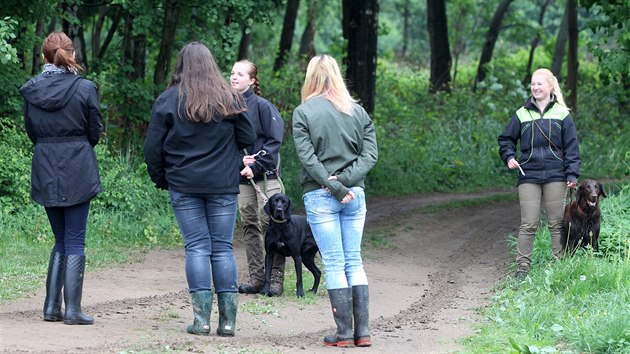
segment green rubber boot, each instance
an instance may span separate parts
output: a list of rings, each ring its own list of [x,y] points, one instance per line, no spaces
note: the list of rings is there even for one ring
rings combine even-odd
[[[217,330],[217,335],[222,336],[235,336],[235,325],[238,306],[238,293],[217,293],[218,301],[219,323]]]
[[[212,303],[212,298],[213,294],[212,291],[198,291],[200,292],[191,293],[192,302],[194,317],[194,322],[187,327],[187,332],[191,334],[202,335],[209,335],[210,331],[210,319]]]

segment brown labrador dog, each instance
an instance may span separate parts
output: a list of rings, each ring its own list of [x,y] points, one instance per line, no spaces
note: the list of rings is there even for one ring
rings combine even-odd
[[[265,235],[264,244],[266,253],[265,260],[265,284],[260,293],[271,296],[270,289],[271,272],[273,265],[273,254],[277,253],[287,257],[292,257],[294,261],[297,281],[296,288],[296,294],[299,298],[304,296],[302,276],[302,263],[313,274],[314,282],[311,292],[316,293],[320,282],[321,272],[315,263],[315,258],[319,250],[305,216],[299,215],[292,215],[292,204],[290,199],[286,194],[278,193],[271,196],[265,205],[264,210],[271,218]]]
[[[585,179],[579,186],[576,192],[575,201],[565,206],[563,230],[561,240],[563,247],[565,253],[573,254],[579,246],[585,247],[590,244],[594,251],[598,253],[598,241],[600,230],[601,213],[599,206],[600,199],[607,196],[604,189],[603,185],[597,181],[592,179]]]

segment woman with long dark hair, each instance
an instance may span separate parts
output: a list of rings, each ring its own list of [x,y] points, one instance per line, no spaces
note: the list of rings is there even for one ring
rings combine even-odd
[[[153,107],[144,147],[145,159],[150,177],[158,188],[168,189],[173,211],[183,237],[185,248],[185,271],[193,306],[194,322],[186,329],[190,334],[208,335],[210,331],[210,317],[213,293],[211,283],[217,296],[219,311],[219,323],[217,334],[223,336],[234,336],[238,290],[236,265],[233,252],[233,239],[239,189],[239,151],[254,143],[256,136],[251,124],[245,115],[246,105],[241,95],[233,89],[223,76],[209,49],[201,43],[193,42],[183,47],[178,56],[169,88],[158,97]]]

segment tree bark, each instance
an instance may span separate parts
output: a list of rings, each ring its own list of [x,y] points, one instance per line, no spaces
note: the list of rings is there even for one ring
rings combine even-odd
[[[300,0],[288,0],[286,8],[278,53],[274,64],[273,71],[277,71],[285,65],[287,57],[290,52],[293,40],[295,26]]]
[[[409,36],[409,31],[410,9],[409,11],[410,4],[410,0],[405,0],[403,4],[402,14],[403,18],[403,29],[402,33],[403,37],[402,41],[403,43],[401,51],[401,57],[406,59],[408,50]]]
[[[161,91],[163,88],[170,65],[171,54],[172,52],[175,38],[175,34],[177,26],[179,9],[177,0],[164,0],[164,16],[160,48],[154,73],[154,80],[153,80],[156,90]]]
[[[40,72],[40,67],[42,63],[41,45],[33,45],[33,55],[32,60],[31,75],[35,75]],[[39,37],[43,37],[43,29],[45,22],[45,18],[46,17],[42,16],[36,25],[35,34]]]
[[[578,111],[577,102],[578,102],[577,95],[578,69],[578,31],[577,0],[568,0],[567,10],[568,12],[568,59],[567,82],[569,93],[567,103],[570,108],[572,108],[573,114],[575,117]]]
[[[314,47],[315,25],[315,17],[317,5],[317,0],[311,0],[309,4],[308,15],[308,19],[302,35],[300,43],[299,56],[301,59],[301,61],[307,60],[315,55],[315,51]]]
[[[568,5],[569,5],[568,1],[565,7],[565,11],[558,31],[554,53],[552,60],[552,66],[551,70],[554,75],[560,80],[567,42],[568,32]]]
[[[377,48],[378,18],[379,9],[378,0],[343,0],[343,18],[342,25],[344,38],[348,40],[347,55],[345,62],[347,67],[346,76],[349,90],[354,93],[366,111],[371,115],[374,111],[375,86],[376,80]]]
[[[248,27],[247,25],[243,25],[242,30],[242,35],[241,40],[239,45],[239,49],[238,53],[237,60],[248,59],[249,46],[250,46],[253,34],[253,27]]]
[[[450,72],[452,61],[450,51],[448,35],[448,30],[445,0],[427,0],[428,31],[429,33],[431,53],[430,74],[430,91],[434,93],[440,91],[450,92],[450,83],[451,79]]]
[[[490,24],[482,51],[478,68],[477,75],[473,89],[476,90],[477,84],[485,80],[486,72],[485,66],[491,61],[495,44],[499,34],[502,21],[510,5],[513,0],[501,0],[501,2],[497,8]]]
[[[525,85],[529,83],[531,79],[532,66],[533,64],[535,50],[541,40],[540,32],[538,29],[530,45],[530,50],[529,54],[528,61],[525,72],[525,76],[523,80],[523,84]],[[542,28],[544,22],[544,18],[547,8],[551,1],[552,0],[545,0],[541,8],[538,20],[539,27]]]

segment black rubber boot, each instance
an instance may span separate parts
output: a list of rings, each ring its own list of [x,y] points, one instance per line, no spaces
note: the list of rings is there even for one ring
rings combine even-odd
[[[63,313],[61,312],[62,300],[62,291],[65,273],[65,256],[57,252],[52,252],[50,256],[46,284],[46,296],[43,311],[45,321],[52,321],[54,322],[63,321]]]
[[[353,302],[354,326],[354,337],[355,345],[359,347],[368,347],[372,345],[369,322],[369,293],[367,285],[352,286]]]
[[[354,346],[354,342],[352,326],[353,317],[352,290],[351,288],[329,289],[328,293],[330,300],[334,319],[337,326],[337,330],[336,334],[326,336],[324,339],[324,345],[329,346],[346,347],[350,347]]]
[[[217,295],[219,319],[219,324],[217,330],[217,335],[222,336],[235,336],[235,325],[238,306],[238,293],[218,293]]]
[[[93,317],[85,314],[81,310],[81,304],[83,284],[85,264],[85,256],[81,255],[65,255],[65,271],[64,294],[64,301],[66,306],[64,319],[64,323],[70,325],[91,325],[94,321]]]
[[[191,293],[192,302],[194,317],[194,322],[187,327],[187,332],[192,334],[201,335],[209,335],[210,331],[210,321],[213,292],[208,290],[209,291],[202,291]]]

